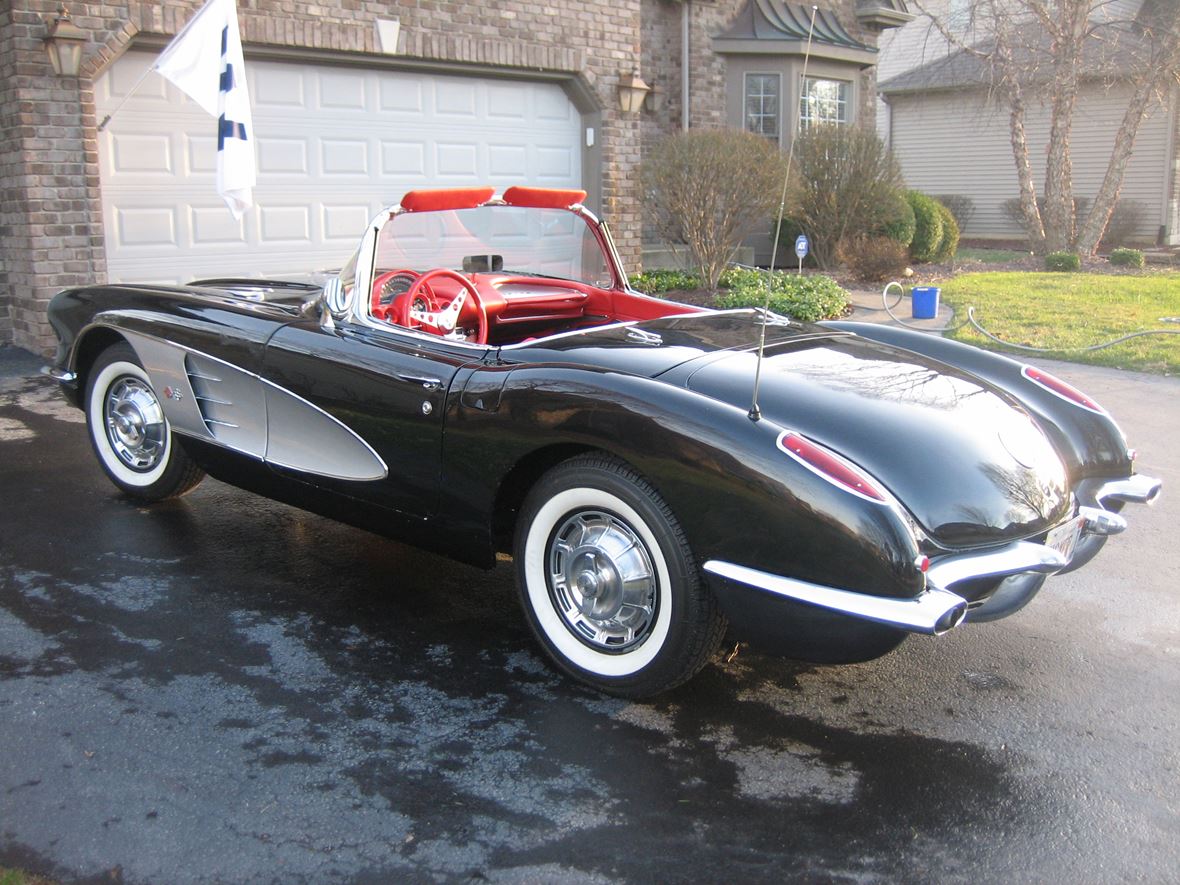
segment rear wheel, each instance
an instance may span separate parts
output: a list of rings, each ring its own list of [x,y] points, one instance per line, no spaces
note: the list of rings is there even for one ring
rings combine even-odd
[[[647,697],[676,686],[697,673],[716,649],[726,626],[715,600],[703,583],[682,531],[668,507],[647,481],[629,466],[608,457],[587,454],[563,463],[544,476],[527,496],[518,524],[515,553],[520,598],[530,627],[541,646],[563,672],[602,691],[625,697]]]
[[[174,440],[160,400],[132,348],[125,342],[104,349],[91,368],[85,394],[85,412],[92,446],[104,471],[114,484],[127,494],[140,500],[155,501],[182,495],[196,486],[205,475]]]

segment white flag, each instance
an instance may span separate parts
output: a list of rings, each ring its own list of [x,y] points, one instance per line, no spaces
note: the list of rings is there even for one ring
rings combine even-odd
[[[234,217],[239,219],[252,205],[251,189],[256,182],[252,121],[235,0],[208,0],[162,52],[152,67],[187,94],[207,112],[217,118],[217,191],[224,198]]]

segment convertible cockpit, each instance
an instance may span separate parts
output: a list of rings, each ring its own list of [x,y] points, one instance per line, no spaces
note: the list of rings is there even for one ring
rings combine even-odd
[[[585,191],[510,187],[497,199],[491,187],[412,191],[375,222],[367,312],[372,321],[476,344],[505,345],[590,326],[693,312],[692,308],[650,298],[629,289],[606,227],[582,206]]]

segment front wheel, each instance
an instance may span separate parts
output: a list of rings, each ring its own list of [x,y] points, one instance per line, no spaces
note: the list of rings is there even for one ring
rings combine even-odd
[[[726,625],[715,600],[703,583],[680,525],[653,487],[633,469],[607,456],[584,455],[565,462],[544,475],[526,498],[517,527],[515,553],[519,592],[528,623],[541,646],[563,672],[606,693],[635,698],[653,695],[684,682],[701,669],[718,646]]]
[[[85,412],[92,446],[104,471],[114,484],[129,496],[145,501],[156,501],[183,495],[199,483],[205,474],[174,441],[161,402],[131,347],[124,342],[111,346],[101,353],[91,369],[85,395]]]

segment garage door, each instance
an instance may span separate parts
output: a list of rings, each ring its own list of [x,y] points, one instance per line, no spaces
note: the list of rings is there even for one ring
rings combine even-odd
[[[203,276],[302,273],[340,266],[355,247],[364,226],[374,213],[412,188],[477,184],[576,187],[581,185],[580,116],[559,85],[547,83],[247,60],[246,68],[253,106],[258,168],[255,207],[236,222],[215,191],[215,121],[161,76],[150,74],[99,138],[100,166],[109,279],[113,281],[182,283]],[[106,71],[95,87],[98,119],[110,113],[156,56],[130,52]]]

